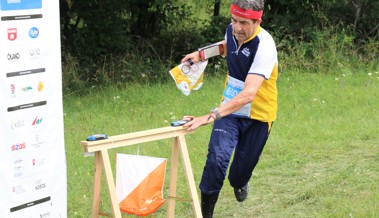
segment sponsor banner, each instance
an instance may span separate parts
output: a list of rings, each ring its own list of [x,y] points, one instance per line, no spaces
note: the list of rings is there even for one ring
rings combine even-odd
[[[0,0],[0,124],[0,186],[2,190],[0,197],[0,218],[67,218],[67,195],[66,162],[64,143],[61,67],[59,9],[59,0]]]

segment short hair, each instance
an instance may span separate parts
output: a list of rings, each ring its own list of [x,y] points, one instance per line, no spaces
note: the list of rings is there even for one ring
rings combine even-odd
[[[250,9],[254,11],[260,11],[264,9],[264,0],[233,0],[232,3],[233,4],[243,9],[248,10]]]

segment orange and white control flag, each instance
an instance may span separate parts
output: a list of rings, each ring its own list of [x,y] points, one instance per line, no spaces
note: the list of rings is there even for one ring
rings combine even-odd
[[[134,214],[140,216],[145,216],[153,213],[167,201],[163,198],[163,194],[162,192],[164,183],[167,160],[168,159],[136,155],[117,154],[116,167],[116,190],[120,208],[121,211],[130,214]]]

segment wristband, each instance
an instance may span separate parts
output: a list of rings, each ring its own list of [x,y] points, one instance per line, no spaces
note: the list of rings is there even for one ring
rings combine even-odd
[[[207,119],[208,122],[210,119],[211,118],[213,118],[215,122],[217,119],[217,118],[211,115],[213,114],[210,113],[208,118]]]
[[[223,44],[221,43],[217,43],[201,48],[198,49],[200,57],[201,60],[203,61],[209,58],[216,56],[222,55],[224,53]]]

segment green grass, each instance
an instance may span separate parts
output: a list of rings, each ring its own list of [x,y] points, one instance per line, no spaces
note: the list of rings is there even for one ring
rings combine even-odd
[[[379,217],[379,127],[379,74],[375,72],[360,72],[330,75],[282,72],[278,80],[279,96],[279,106],[278,117],[250,184],[251,191],[247,200],[239,204],[234,198],[232,189],[226,179],[215,212],[215,217],[237,217],[246,218],[265,217],[270,218],[281,217],[356,217],[369,218]],[[93,87],[81,96],[66,94],[64,100],[65,141],[66,145],[68,173],[68,217],[90,217],[93,177],[93,157],[84,157],[80,142],[92,133],[105,133],[115,135],[168,126],[171,120],[179,119],[186,114],[203,115],[218,103],[224,81],[223,77],[212,78],[206,77],[203,88],[186,97],[177,90],[172,80],[166,84],[147,85],[127,84],[123,87]],[[206,155],[211,126],[204,126],[186,137],[196,184],[199,184]],[[170,158],[170,139],[155,142],[115,149],[110,152],[110,159],[114,162],[115,153],[120,152]],[[193,211],[189,201],[178,201],[176,205],[176,217],[193,217]],[[182,166],[179,173],[178,194],[185,199],[189,199]],[[101,211],[111,212],[105,181],[103,182]],[[167,217],[167,204],[166,204],[150,217]],[[163,190],[167,198],[168,180]]]

